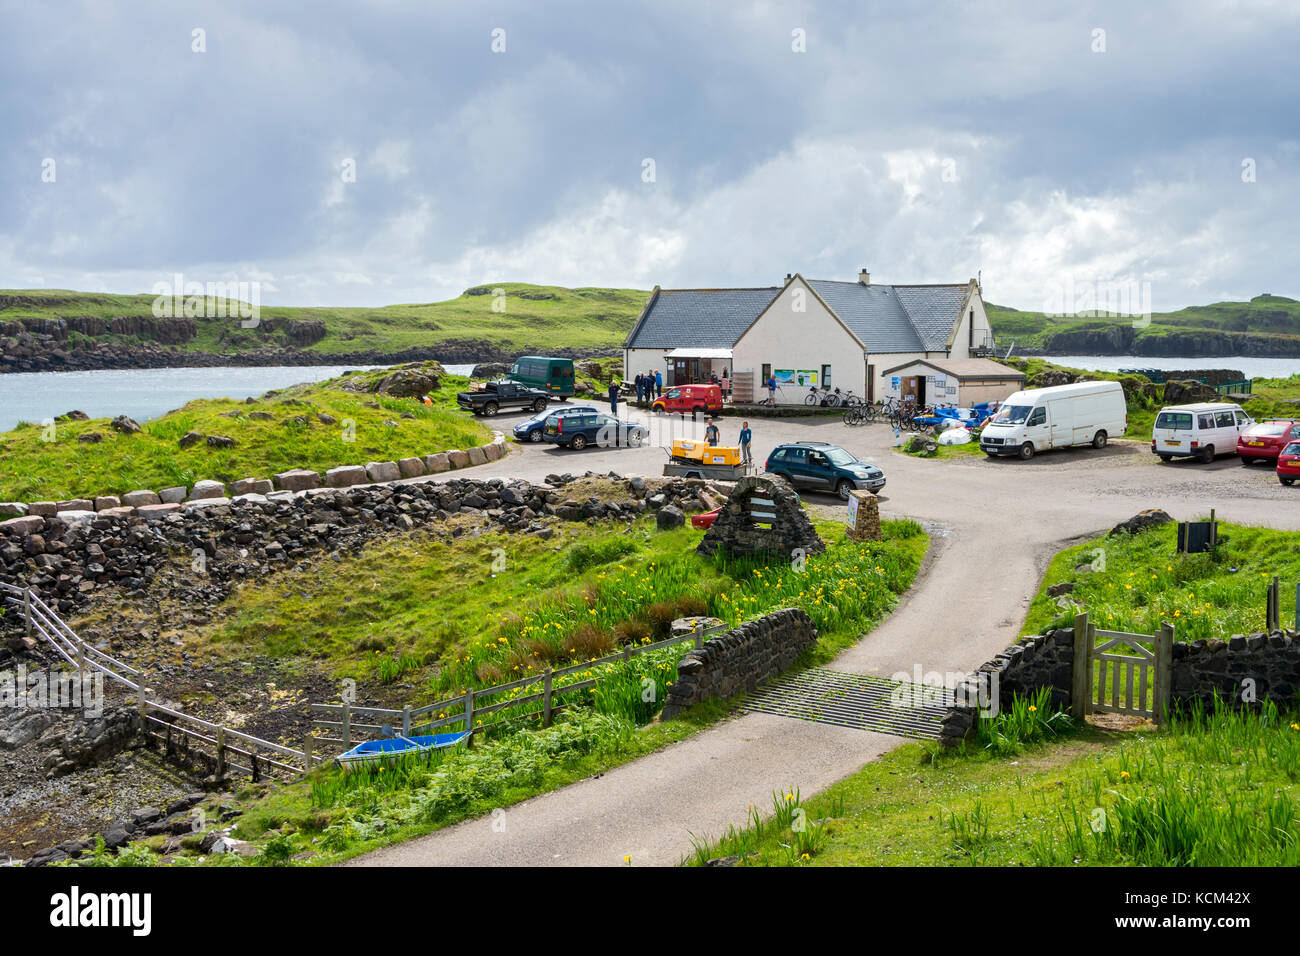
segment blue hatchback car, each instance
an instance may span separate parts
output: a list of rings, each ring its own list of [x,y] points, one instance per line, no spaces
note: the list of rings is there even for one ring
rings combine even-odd
[[[765,463],[764,470],[768,473],[782,476],[797,489],[801,488],[836,493],[842,500],[848,500],[851,490],[862,489],[877,493],[884,487],[886,480],[882,470],[876,466],[858,460],[851,454],[838,446],[822,442],[802,442],[781,445],[774,449]]]
[[[608,414],[593,411],[586,413],[574,414],[570,412],[552,415],[545,420],[542,433],[544,441],[577,450],[593,445],[604,447],[632,447],[641,445],[649,436],[649,429],[635,422],[617,419]]]
[[[513,436],[521,442],[541,443],[543,439],[543,426],[548,418],[556,415],[578,413],[595,414],[597,409],[590,406],[567,406],[559,409],[551,408],[526,418],[515,425],[513,429]]]

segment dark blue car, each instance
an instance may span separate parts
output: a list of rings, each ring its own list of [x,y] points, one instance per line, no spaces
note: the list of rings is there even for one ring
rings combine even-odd
[[[768,473],[782,476],[797,489],[808,489],[836,493],[842,500],[848,500],[851,490],[863,489],[878,493],[886,483],[885,475],[878,467],[859,460],[841,447],[822,442],[802,442],[779,445],[768,457],[764,470]]]
[[[517,440],[538,443],[543,442],[543,425],[548,418],[556,415],[578,413],[593,414],[597,412],[596,408],[588,406],[573,406],[560,409],[548,409],[526,418],[514,426],[513,435]]]
[[[641,445],[649,435],[649,428],[634,422],[616,419],[611,415],[594,411],[576,414],[569,412],[549,416],[545,421],[542,432],[544,441],[577,450],[593,445],[604,447],[633,447]]]

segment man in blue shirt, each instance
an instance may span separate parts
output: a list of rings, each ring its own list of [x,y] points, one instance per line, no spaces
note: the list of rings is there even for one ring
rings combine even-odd
[[[663,391],[662,378],[662,374],[660,371],[656,370],[654,377],[655,381],[655,385],[656,397],[662,397]]]
[[[752,434],[748,421],[744,421],[739,436],[739,443],[743,457],[743,464],[748,465],[752,464],[751,446]]]

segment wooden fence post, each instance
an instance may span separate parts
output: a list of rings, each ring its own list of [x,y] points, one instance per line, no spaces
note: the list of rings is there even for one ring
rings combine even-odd
[[[224,777],[226,770],[226,758],[225,727],[218,727],[216,734],[216,746],[217,750],[216,761],[217,762],[216,773],[218,777]]]
[[[1156,665],[1155,691],[1153,703],[1154,719],[1157,724],[1165,723],[1171,695],[1172,665],[1172,647],[1175,635],[1175,627],[1167,622],[1162,622],[1160,632],[1155,635]]]
[[[1266,631],[1271,633],[1280,627],[1280,595],[1278,578],[1274,576],[1269,584],[1266,602]]]
[[[544,673],[543,727],[550,727],[552,720],[552,668],[547,666]]]
[[[470,736],[466,738],[466,748],[472,746],[473,739],[474,692],[471,688],[466,691],[464,702],[464,727],[465,731],[470,733]]]
[[[342,727],[342,736],[344,751],[350,750],[350,703],[345,702],[343,706]]]
[[[1083,719],[1090,710],[1088,698],[1090,694],[1091,680],[1091,642],[1088,618],[1088,612],[1076,614],[1074,625],[1074,636],[1071,703],[1071,716],[1077,719]]]
[[[310,773],[312,766],[312,747],[313,739],[310,729],[305,735],[303,748],[304,766],[304,773]]]

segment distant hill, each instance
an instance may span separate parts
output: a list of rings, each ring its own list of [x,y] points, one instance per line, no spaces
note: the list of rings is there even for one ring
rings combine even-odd
[[[383,362],[433,358],[451,362],[504,360],[524,352],[590,355],[617,351],[650,293],[634,289],[566,288],[515,283],[494,283],[466,290],[460,297],[442,302],[363,308],[330,308],[261,306],[257,325],[241,319],[237,300],[208,299],[198,315],[155,315],[153,295],[110,295],[57,290],[0,290],[0,370],[92,367],[152,367],[168,364],[295,364]]]
[[[1152,356],[1257,356],[1300,357],[1300,300],[1263,293],[1247,302],[1222,302],[1151,315],[1149,326],[1130,317],[1100,317],[1092,315],[1054,316],[1038,312],[1027,312],[986,303],[989,319],[1001,347],[1016,342],[1016,350],[1053,354],[1128,354]]]

